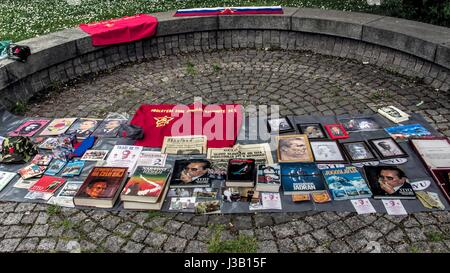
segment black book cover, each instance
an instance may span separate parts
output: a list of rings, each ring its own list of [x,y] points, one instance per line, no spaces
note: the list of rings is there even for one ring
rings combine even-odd
[[[255,181],[256,171],[255,159],[230,159],[228,163],[227,181],[247,181],[251,182]]]
[[[364,166],[364,171],[370,187],[373,194],[373,198],[378,199],[416,199],[416,195],[404,171],[399,168],[395,166]]]

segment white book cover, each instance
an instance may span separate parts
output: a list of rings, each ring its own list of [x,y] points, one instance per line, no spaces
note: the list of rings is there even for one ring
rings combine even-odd
[[[111,167],[124,167],[128,168],[128,172],[134,169],[135,166],[143,147],[139,146],[127,145],[115,145],[109,155],[106,161],[106,166]]]
[[[15,183],[13,187],[17,188],[28,189],[34,185],[39,179],[25,179],[19,178],[17,182]]]
[[[52,193],[44,192],[29,191],[24,197],[24,198],[29,199],[39,199],[46,200],[46,201],[50,199],[53,195]]]
[[[378,108],[378,113],[379,113],[388,119],[396,123],[402,122],[408,120],[410,116],[410,115],[393,106],[387,106],[379,109]]]
[[[376,213],[376,211],[371,203],[369,199],[365,198],[363,199],[356,199],[350,200],[355,209],[358,214],[365,214]]]
[[[16,174],[17,173],[8,172],[4,171],[0,171],[0,191],[13,179]]]
[[[385,205],[386,210],[389,215],[407,215],[407,213],[402,203],[399,199],[395,199],[389,200],[384,199],[382,200],[384,207]]]
[[[262,205],[263,209],[277,209],[281,210],[282,209],[281,200],[280,194],[278,193],[268,192],[270,193],[261,193],[261,197]]]
[[[52,197],[48,202],[48,203],[65,207],[74,207],[73,198],[81,186],[83,182],[84,181],[68,181],[64,186],[57,196]]]
[[[167,154],[162,154],[161,152],[155,151],[142,151],[139,156],[135,166],[131,172],[129,173],[134,173],[135,169],[136,170],[137,166],[161,167],[165,166],[165,163],[167,158]]]

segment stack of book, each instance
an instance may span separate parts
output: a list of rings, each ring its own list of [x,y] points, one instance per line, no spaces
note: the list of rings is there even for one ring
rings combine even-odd
[[[227,187],[254,187],[255,182],[256,178],[256,167],[254,159],[230,159],[228,163],[227,177],[226,184]]]
[[[167,184],[170,173],[170,168],[161,167],[137,166],[136,170],[122,191],[121,195],[121,199],[123,202],[124,209],[134,209],[157,210],[161,209],[166,195],[169,188]]]

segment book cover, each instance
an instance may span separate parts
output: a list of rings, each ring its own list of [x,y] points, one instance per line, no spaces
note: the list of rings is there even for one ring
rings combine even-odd
[[[272,193],[261,193],[261,197],[262,207],[264,209],[275,209],[280,210],[282,209],[281,198],[279,193],[274,193],[270,192]]]
[[[149,202],[156,202],[159,198],[160,194],[162,193],[167,181],[168,177],[170,174],[170,168],[154,167],[142,166],[138,166],[132,177],[128,181],[121,194],[121,200],[124,201]]]
[[[171,200],[170,207],[169,205],[169,210],[173,210],[185,212],[194,212],[195,210],[196,197],[172,197]]]
[[[81,186],[83,182],[84,181],[68,181],[61,190],[56,197],[52,197],[47,203],[65,207],[74,207],[73,198]]]
[[[75,161],[72,161],[67,163],[61,174],[61,176],[66,177],[71,177],[80,175],[84,167],[85,161],[79,160]]]
[[[48,168],[45,172],[46,175],[55,175],[61,171],[65,165],[66,163],[66,161],[58,159],[56,159],[52,161],[48,167]]]
[[[287,194],[309,193],[317,191],[321,191],[326,189],[325,183],[320,172],[315,163],[285,163],[281,165],[281,182],[285,196]]]
[[[65,181],[65,179],[49,176],[43,175],[31,188],[30,186],[29,191],[43,192],[46,193],[54,193]]]
[[[228,165],[227,178],[227,182],[254,182],[255,180],[255,160],[253,159],[230,159]]]
[[[32,136],[42,128],[49,122],[49,120],[43,119],[36,119],[34,120],[29,120],[24,122],[18,127],[13,131],[10,132],[6,135],[11,136],[26,136],[30,137]]]
[[[408,120],[410,115],[393,106],[388,106],[378,109],[378,113],[385,117],[386,118],[396,123],[399,123]]]
[[[415,199],[416,195],[414,191],[412,186],[403,170],[395,166],[364,166],[364,171],[366,176],[369,183],[370,188],[373,194],[373,198],[378,199]]]
[[[332,195],[334,200],[343,200],[352,199],[372,197],[372,194],[365,180],[360,173],[356,167],[350,166],[348,167],[322,170],[323,175],[325,180]]]
[[[389,134],[390,134],[392,138],[398,140],[396,139],[404,140],[413,137],[419,137],[432,136],[432,134],[425,128],[422,125],[418,124],[413,124],[409,125],[406,125],[393,127],[385,128],[385,131]]]
[[[46,166],[49,165],[49,164],[53,158],[53,156],[52,155],[42,154],[38,154],[32,159],[31,163],[38,165]]]
[[[4,171],[0,171],[0,191],[15,177],[16,173],[8,172]]]
[[[83,155],[81,158],[81,160],[88,161],[101,161],[105,159],[109,151],[107,150],[87,150]]]
[[[121,125],[126,123],[128,121],[125,119],[104,119],[93,133],[94,136],[99,137],[106,137],[113,138],[117,137],[119,130],[119,129]]]
[[[46,169],[46,167],[44,166],[40,166],[35,164],[31,164],[27,166],[18,170],[19,175],[23,178],[21,179],[27,179],[29,178],[38,176],[44,173]]]
[[[59,143],[58,138],[56,137],[49,137],[46,139],[37,146],[41,149],[45,149],[50,150],[56,147]]]
[[[190,159],[188,160],[176,160],[174,164],[172,177],[170,183],[170,187],[210,187],[211,180],[209,172],[211,168],[211,162],[207,160],[203,159]]]
[[[97,127],[101,120],[102,119],[86,118],[80,118],[73,123],[71,127],[67,130],[66,134],[70,135],[71,134],[75,134],[78,140],[79,139],[84,139],[91,135]]]
[[[40,136],[59,135],[64,134],[76,119],[77,118],[62,118],[58,119],[54,119],[40,134]]]
[[[18,181],[12,186],[16,188],[27,189],[27,190],[32,186],[39,180],[38,178],[28,179],[19,178]]]
[[[141,151],[141,153],[140,153],[137,161],[135,167],[130,173],[134,173],[136,169],[137,166],[146,166],[161,167],[165,166],[166,158],[167,158],[167,154],[162,154],[161,152],[155,151]]]
[[[256,190],[259,191],[269,191],[278,192],[281,184],[281,169],[279,164],[273,164],[269,165],[258,165],[257,177]]]
[[[123,204],[124,209],[146,210],[161,210],[162,207],[165,202],[165,198],[167,194],[169,187],[165,187],[157,202],[152,203],[144,202],[138,202],[124,201]]]
[[[129,173],[134,167],[138,159],[143,147],[139,146],[127,145],[115,145],[111,151],[106,161],[106,166],[123,167],[128,168]]]
[[[113,198],[127,174],[127,168],[119,167],[94,167],[91,171],[88,176],[84,181],[80,189],[75,196],[77,198],[84,198],[91,199],[102,198],[109,199]]]

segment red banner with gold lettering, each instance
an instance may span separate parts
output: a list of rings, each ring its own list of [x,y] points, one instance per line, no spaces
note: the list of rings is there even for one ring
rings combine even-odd
[[[158,22],[156,17],[145,14],[137,14],[139,15],[130,16],[102,21],[94,23],[84,24],[80,24],[80,28],[92,37],[92,44],[95,46],[100,46],[124,43],[135,41],[153,36],[156,32]]]

